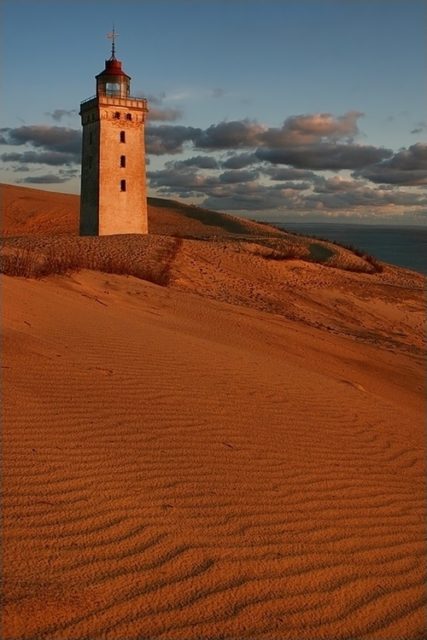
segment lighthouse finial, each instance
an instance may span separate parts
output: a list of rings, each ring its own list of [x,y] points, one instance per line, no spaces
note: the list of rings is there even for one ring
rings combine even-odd
[[[107,34],[107,38],[112,40],[112,48],[111,57],[110,59],[114,60],[115,58],[115,41],[118,34],[115,30],[114,24],[113,27],[112,32],[110,32]]]

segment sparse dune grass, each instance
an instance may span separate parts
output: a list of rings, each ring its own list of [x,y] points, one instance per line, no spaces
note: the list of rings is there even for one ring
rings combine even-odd
[[[178,238],[157,237],[153,239],[148,236],[125,236],[95,237],[46,236],[11,238],[6,241],[0,254],[0,271],[6,275],[36,278],[67,273],[83,269],[135,276],[160,285],[168,285],[170,265],[182,241]]]
[[[328,240],[306,236],[293,232],[287,232],[273,225],[160,198],[148,198],[148,217],[150,234],[181,238],[217,241],[221,239],[255,241],[260,245],[273,248],[270,253],[260,249],[266,259],[277,261],[299,259],[319,263],[325,266],[362,273],[372,274],[381,272],[383,266],[374,258],[352,247],[346,247]],[[3,212],[2,236],[7,238],[28,235],[36,242],[35,238],[46,236],[76,237],[78,233],[78,215],[79,203],[78,196],[2,184],[0,188]],[[63,269],[67,268],[58,261],[56,255],[51,255],[44,266],[40,265],[28,271],[40,272],[44,269]],[[9,274],[13,271],[12,259],[2,261]],[[28,258],[22,256],[13,268],[19,269]],[[68,255],[68,269],[72,268],[73,256]],[[114,268],[118,268],[117,256]],[[122,268],[128,268],[125,260]],[[76,262],[80,265],[80,255]]]

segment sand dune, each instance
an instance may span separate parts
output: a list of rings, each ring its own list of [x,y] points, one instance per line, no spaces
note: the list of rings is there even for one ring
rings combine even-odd
[[[0,184],[0,196],[2,204],[2,236],[61,234],[74,235],[78,234],[79,224],[79,196],[5,184]],[[267,235],[272,233],[272,228],[241,218],[207,210],[165,199],[155,198],[148,198],[148,210],[150,233],[169,235],[173,234],[226,236],[234,233]]]
[[[417,640],[425,637],[425,465],[422,277],[388,266],[379,274],[355,273],[299,260],[279,261],[262,257],[263,244],[226,240],[208,242],[159,236],[136,242],[130,238],[84,239],[80,253],[95,242],[97,250],[152,265],[168,263],[166,287],[129,276],[83,270],[36,280],[3,276],[3,495],[3,638],[8,640],[201,639],[326,640],[383,639]],[[40,238],[38,248],[66,246],[66,240]]]

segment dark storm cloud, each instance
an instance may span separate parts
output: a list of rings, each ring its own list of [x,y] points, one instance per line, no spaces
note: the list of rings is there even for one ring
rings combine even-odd
[[[356,177],[361,177],[370,180],[371,182],[405,186],[417,186],[427,184],[427,144],[418,143],[400,151],[393,155],[390,159],[362,168],[353,174]]]
[[[40,147],[47,151],[53,151],[74,154],[77,162],[80,155],[81,139],[81,131],[64,127],[40,125],[32,125],[15,128],[1,129],[2,137],[0,143],[15,146],[30,144],[35,147]]]
[[[281,164],[290,165],[297,168],[303,168],[317,170],[332,170],[355,169],[361,168],[379,161],[392,155],[391,150],[369,146],[349,144],[318,143],[298,147],[278,148],[260,148],[255,152],[259,160],[269,162],[273,164]]]
[[[201,133],[201,129],[188,126],[176,125],[167,125],[151,126],[149,125],[146,130],[146,144],[147,152],[154,155],[173,154],[182,152],[184,143],[197,140]]]
[[[78,114],[77,110],[74,109],[70,110],[58,109],[56,109],[52,112],[47,112],[45,113],[55,121],[59,122],[64,117],[76,117]]]
[[[66,182],[70,177],[55,175],[57,174],[45,174],[47,175],[33,176],[29,176],[16,181],[20,184],[54,184]]]
[[[26,151],[21,153],[13,152],[7,153],[3,153],[0,157],[4,162],[16,162],[28,164],[45,164],[53,166],[69,165],[76,162],[75,154],[66,153],[57,151],[44,151],[40,152],[34,151]]]

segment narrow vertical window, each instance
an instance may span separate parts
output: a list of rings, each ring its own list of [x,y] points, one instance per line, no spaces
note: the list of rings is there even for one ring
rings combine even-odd
[[[125,143],[126,139],[125,135],[125,131],[121,131],[120,134],[120,141],[121,143]]]
[[[126,157],[125,155],[121,155],[120,158],[120,167],[124,168],[125,166],[126,168]]]
[[[120,119],[120,112],[115,112],[114,117],[116,119]]]
[[[93,136],[92,132],[89,132],[89,144],[92,144],[93,140]]]
[[[128,113],[126,115],[126,119],[128,120],[132,120],[132,114]]]
[[[120,183],[120,189],[122,192],[126,191],[126,180],[121,180]]]

